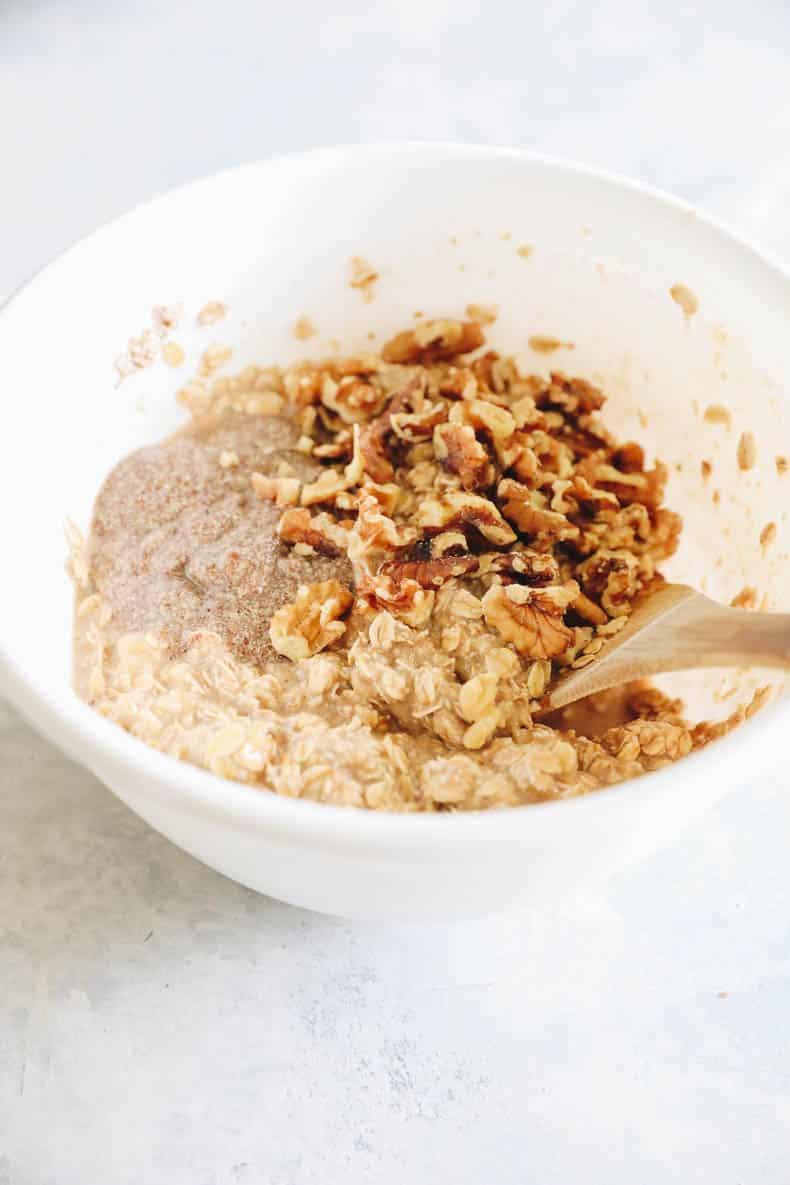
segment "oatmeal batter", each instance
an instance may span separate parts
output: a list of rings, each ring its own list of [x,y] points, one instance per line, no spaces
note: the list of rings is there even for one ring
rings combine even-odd
[[[587,712],[600,726],[587,728],[577,710],[541,721],[541,703],[554,671],[591,662],[659,578],[656,566],[676,548],[681,519],[661,505],[667,472],[659,462],[648,468],[640,445],[615,442],[600,419],[604,394],[582,379],[524,377],[512,361],[486,350],[479,322],[435,321],[396,336],[379,355],[301,364],[287,370],[248,368],[235,378],[193,383],[181,395],[193,415],[189,428],[167,442],[135,452],[112,470],[97,498],[89,541],[72,559],[78,594],[76,621],[76,683],[79,693],[105,716],[166,753],[272,792],[334,803],[390,810],[476,809],[572,796],[651,770],[686,754],[709,735],[686,725],[679,704],[646,687],[633,687],[618,703],[616,716]]]

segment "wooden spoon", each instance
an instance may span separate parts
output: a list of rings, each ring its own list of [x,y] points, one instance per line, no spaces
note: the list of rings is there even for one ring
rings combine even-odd
[[[634,609],[623,629],[606,642],[601,652],[585,667],[562,674],[549,691],[546,702],[549,709],[560,708],[594,693],[647,676],[674,671],[705,668],[762,667],[790,669],[790,614],[760,613],[723,606],[686,585],[666,584]]]

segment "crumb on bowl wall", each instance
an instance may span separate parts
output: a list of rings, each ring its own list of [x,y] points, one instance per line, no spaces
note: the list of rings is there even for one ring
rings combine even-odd
[[[227,306],[219,301],[215,300],[209,302],[203,306],[196,316],[196,322],[199,326],[203,327],[212,325],[225,317],[227,313]]]
[[[351,276],[349,283],[351,287],[360,291],[365,301],[369,303],[373,300],[375,294],[374,287],[381,274],[366,260],[360,256],[354,256],[351,260]]]
[[[293,327],[293,335],[295,339],[300,341],[307,340],[316,335],[318,331],[315,325],[305,314],[298,318]]]
[[[484,326],[492,324],[496,321],[499,313],[498,305],[494,304],[486,305],[471,303],[466,306],[466,315],[470,320],[475,321]]]
[[[183,307],[180,303],[172,305],[155,305],[152,310],[152,323],[154,330],[164,337],[174,330],[181,320],[183,313]]]
[[[772,545],[775,542],[777,534],[777,527],[775,522],[771,521],[766,524],[762,530],[759,537],[761,546],[765,549]]]
[[[183,364],[185,357],[185,353],[183,347],[175,341],[171,341],[166,343],[162,348],[161,355],[164,362],[171,367],[178,367]]]
[[[672,298],[680,307],[686,316],[692,316],[699,310],[699,299],[686,285],[678,283],[672,286],[669,291]]]
[[[561,340],[555,337],[547,335],[533,335],[528,340],[529,347],[535,352],[545,354],[551,353],[559,349],[574,349],[574,343]]]
[[[713,424],[720,424],[730,428],[731,424],[731,413],[727,408],[720,404],[712,404],[707,407],[703,413],[703,417],[706,422]]]
[[[218,343],[215,343],[206,348],[201,357],[198,372],[201,377],[209,377],[228,362],[232,355],[232,347]]]
[[[757,458],[757,450],[756,441],[753,433],[746,431],[740,437],[737,448],[737,463],[740,470],[745,471],[751,470],[755,466]]]
[[[730,603],[732,608],[740,608],[754,610],[758,607],[759,593],[753,586],[745,586],[732,599]]]

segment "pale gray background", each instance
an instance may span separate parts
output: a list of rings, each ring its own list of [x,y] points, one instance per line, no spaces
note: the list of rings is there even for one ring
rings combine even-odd
[[[733,794],[674,848],[576,907],[429,932],[355,925],[306,914],[255,896],[198,865],[153,833],[88,775],[62,759],[0,703],[0,1185],[359,1185],[363,1182],[476,1185],[786,1185],[790,1172],[788,777],[785,771]],[[336,141],[401,137],[451,138],[522,145],[606,165],[673,190],[726,218],[770,248],[790,256],[790,13],[781,2],[668,4],[407,0],[396,5],[257,0],[42,3],[0,0],[0,299],[76,236],[175,183],[253,156]]]

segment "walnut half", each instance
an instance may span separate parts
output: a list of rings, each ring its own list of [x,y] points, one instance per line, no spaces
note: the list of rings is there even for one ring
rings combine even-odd
[[[547,596],[563,591],[560,585],[546,590],[535,590],[519,585],[493,585],[482,599],[484,616],[487,624],[498,631],[506,641],[511,642],[519,654],[535,659],[549,659],[560,656],[573,644],[574,632],[563,623],[560,597]],[[568,590],[568,595],[578,595],[578,585],[571,581],[574,591]]]
[[[339,620],[351,607],[353,598],[349,590],[336,580],[332,579],[328,581],[300,586],[294,601],[281,607],[273,616],[270,625],[270,637],[274,650],[295,662],[312,656],[338,640],[346,630],[345,622]]]

